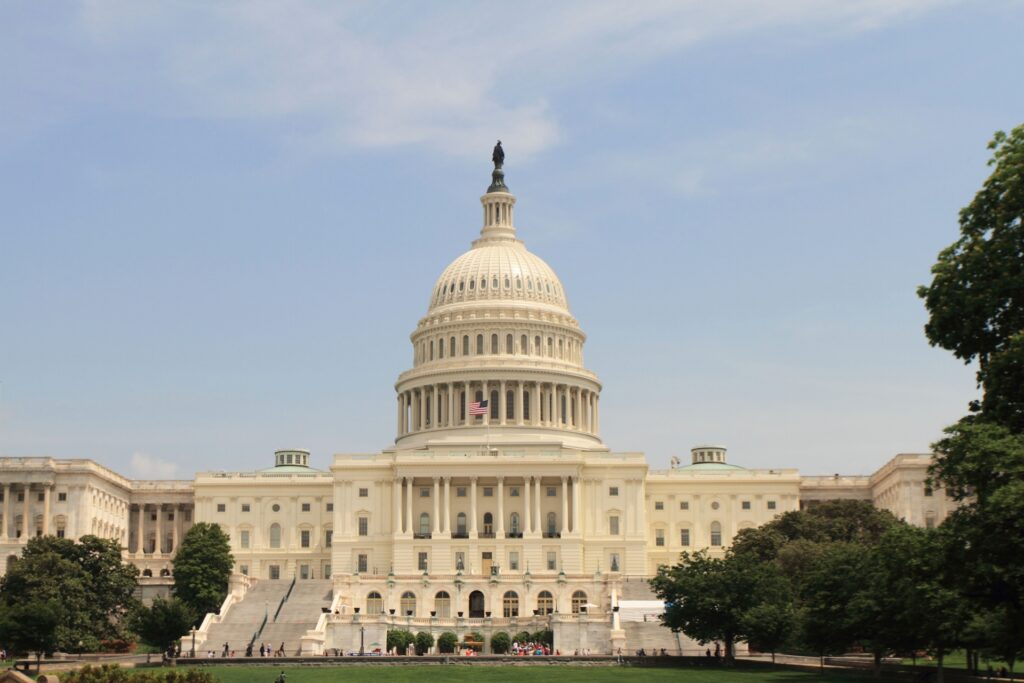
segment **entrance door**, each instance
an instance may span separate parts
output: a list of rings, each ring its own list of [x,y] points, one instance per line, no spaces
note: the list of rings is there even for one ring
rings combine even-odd
[[[481,570],[484,576],[488,576],[490,575],[493,562],[493,552],[483,552],[482,555]]]
[[[472,591],[469,596],[469,618],[484,618],[485,614],[485,599],[483,593],[479,591]]]

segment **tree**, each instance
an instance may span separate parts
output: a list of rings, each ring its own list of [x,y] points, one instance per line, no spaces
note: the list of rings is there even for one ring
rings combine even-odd
[[[167,599],[157,596],[149,607],[140,606],[133,617],[132,624],[134,630],[144,642],[165,651],[194,625],[197,620],[195,612],[182,601],[174,597]]]
[[[458,635],[449,631],[443,633],[438,637],[437,642],[439,651],[446,654],[450,653],[454,653],[458,643]]]
[[[802,606],[801,639],[805,645],[818,654],[822,662],[825,655],[842,653],[855,641],[857,633],[856,624],[847,607],[860,590],[861,581],[866,569],[866,548],[860,544],[835,542],[821,545],[819,554],[799,585],[800,601]]]
[[[0,612],[0,642],[9,643],[14,651],[24,653],[35,652],[37,661],[37,671],[39,671],[41,656],[51,654],[56,649],[57,639],[57,631],[61,623],[62,610],[57,600],[53,598],[43,600],[29,597],[26,601],[9,606],[4,606]]]
[[[400,655],[405,655],[409,645],[415,643],[415,637],[409,630],[390,630],[387,632],[386,645],[388,652],[395,651]]]
[[[414,642],[416,654],[421,656],[427,654],[434,645],[434,638],[429,632],[420,631],[415,636]]]
[[[1024,627],[1019,612],[1004,607],[996,610],[984,610],[977,613],[968,628],[980,643],[984,643],[983,652],[987,659],[1004,661],[1012,674],[1016,662],[1024,656]]]
[[[227,594],[229,580],[234,563],[227,536],[217,524],[200,522],[193,525],[186,534],[173,560],[174,595],[185,603],[195,613],[197,620],[207,613],[218,612]]]
[[[77,541],[49,536],[30,538],[21,557],[0,581],[0,603],[14,609],[27,600],[54,604],[58,612],[54,646],[62,651],[76,652],[97,650],[102,640],[128,640],[127,618],[137,605],[134,595],[138,570],[132,565],[122,563],[120,547],[116,541],[88,535]]]
[[[508,652],[511,646],[511,638],[508,633],[500,631],[493,634],[491,638],[491,651],[495,654],[504,654]]]
[[[792,604],[786,600],[775,603],[764,603],[756,605],[743,614],[741,620],[742,629],[747,635],[748,644],[753,648],[762,652],[767,651],[771,653],[774,665],[776,652],[788,642],[795,629],[796,619],[796,614]]]

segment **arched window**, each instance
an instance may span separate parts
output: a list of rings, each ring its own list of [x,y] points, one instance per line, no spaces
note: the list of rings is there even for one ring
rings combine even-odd
[[[478,334],[476,340],[476,354],[481,356],[484,352],[484,338],[482,334]]]
[[[522,354],[529,354],[529,343],[527,335],[522,335],[520,340],[520,344],[519,353]]]
[[[498,354],[499,350],[498,345],[498,334],[491,334],[491,354],[494,355]]]
[[[507,421],[515,419],[514,411],[515,409],[515,393],[511,390],[507,390],[505,397],[505,413]]]
[[[531,400],[531,396],[529,391],[523,391],[523,419],[527,421],[531,419],[530,410]]]
[[[499,392],[496,390],[491,390],[489,397],[489,404],[490,418],[495,421],[499,416]]]
[[[499,283],[498,278],[499,277],[495,276],[492,279],[492,288],[494,289],[498,289]]]
[[[432,361],[434,360],[434,342],[432,339],[429,343],[429,360]]]
[[[553,613],[554,603],[553,597],[550,592],[545,590],[540,592],[537,597],[537,607],[542,615]]]
[[[517,593],[513,591],[507,591],[503,597],[503,613],[505,618],[519,617],[519,598]]]
[[[410,591],[406,591],[401,597],[400,604],[401,614],[405,616],[415,616],[416,612],[416,599],[415,594]]]
[[[578,614],[586,611],[587,597],[585,592],[578,590],[573,593],[571,600],[571,610],[573,614]]]
[[[553,338],[549,337],[547,340],[547,356],[551,358],[554,354]]]
[[[430,531],[430,515],[427,512],[421,513],[419,520],[419,533],[421,536],[425,536],[429,535]]]
[[[366,601],[366,613],[369,615],[376,615],[383,612],[383,602],[381,594],[375,591],[371,591],[367,596]]]
[[[541,336],[536,336],[534,340],[533,354],[540,355],[542,351],[541,340]]]
[[[512,512],[510,516],[510,533],[515,536],[518,536],[519,532],[520,522],[520,515],[516,512]]]
[[[468,335],[463,335],[463,346],[462,355],[467,357],[470,353],[470,341]]]
[[[465,537],[467,534],[467,517],[464,512],[460,512],[457,516],[456,521],[456,533],[460,536]]]
[[[445,591],[439,591],[436,595],[434,609],[438,618],[450,618],[451,614],[451,602],[450,595]]]
[[[491,512],[485,513],[483,518],[484,532],[486,534],[493,534],[493,516]]]
[[[475,280],[470,280],[469,283],[469,290],[471,290],[471,291],[475,289]]]
[[[506,334],[506,354],[514,354],[514,339],[512,334]]]
[[[554,537],[556,533],[557,520],[555,512],[549,512],[547,516],[547,528],[549,537]]]
[[[270,548],[281,548],[281,528],[279,524],[275,523],[270,526]]]
[[[564,344],[563,339],[560,338],[558,341],[558,358],[565,358],[564,349]]]
[[[711,536],[710,545],[715,547],[723,545],[722,544],[721,524],[717,521],[711,523]]]
[[[438,341],[438,355],[439,359],[443,359],[445,354],[445,344],[443,338]]]
[[[453,335],[450,339],[449,357],[454,357],[456,354],[456,339]]]
[[[480,289],[483,289],[482,290],[487,288],[487,282],[486,277],[481,277],[480,284]]]

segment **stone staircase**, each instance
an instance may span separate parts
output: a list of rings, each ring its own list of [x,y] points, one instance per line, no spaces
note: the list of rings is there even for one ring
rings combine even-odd
[[[209,650],[214,650],[219,658],[223,649],[223,644],[227,642],[230,650],[234,650],[237,656],[243,656],[247,645],[267,612],[271,619],[281,600],[288,591],[291,580],[262,580],[250,588],[242,600],[230,607],[222,622],[210,625],[206,642],[197,648],[200,656]]]
[[[332,580],[297,580],[294,588],[275,619],[273,613],[276,607],[271,610],[271,617],[259,638],[256,647],[259,641],[268,643],[276,650],[284,643],[285,655],[300,655],[301,637],[309,630],[315,628],[323,609],[330,608],[332,600]]]
[[[657,600],[658,598],[651,589],[650,585],[646,579],[639,577],[630,577],[622,580],[621,585],[621,592],[618,599],[625,600]]]

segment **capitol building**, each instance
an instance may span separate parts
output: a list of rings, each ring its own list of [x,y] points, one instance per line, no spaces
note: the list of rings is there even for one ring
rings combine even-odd
[[[754,470],[730,461],[722,445],[698,445],[668,470],[651,470],[643,453],[612,450],[601,438],[601,379],[585,363],[585,336],[556,272],[519,240],[515,220],[516,198],[506,185],[500,156],[481,201],[482,229],[470,248],[445,267],[430,291],[428,307],[412,333],[412,365],[396,378],[394,444],[378,453],[337,453],[326,470],[313,468],[307,449],[278,449],[266,469],[246,472],[199,472],[190,481],[131,481],[93,460],[10,457],[0,458],[0,572],[5,571],[30,537],[46,534],[75,538],[90,534],[121,541],[125,561],[139,567],[142,598],[166,592],[172,581],[172,558],[187,529],[196,521],[218,523],[230,538],[236,569],[221,613],[207,615],[196,634],[197,641],[243,649],[249,641],[284,642],[289,652],[317,653],[383,645],[388,628],[469,634],[551,629],[559,651],[626,652],[642,647],[694,654],[704,649],[658,625],[647,581],[661,564],[675,564],[681,551],[723,552],[741,529],[760,525],[780,514],[834,499],[864,499],[917,526],[936,526],[952,510],[953,501],[927,484],[928,454],[899,454],[871,475],[804,476],[794,469]]]

